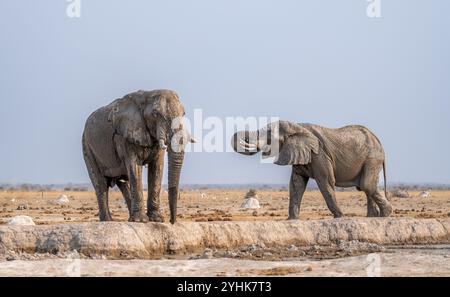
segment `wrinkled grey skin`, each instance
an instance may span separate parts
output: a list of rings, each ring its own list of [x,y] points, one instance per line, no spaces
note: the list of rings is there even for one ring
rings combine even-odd
[[[177,201],[179,194],[179,180],[184,157],[184,144],[191,138],[181,125],[171,126],[173,121],[184,116],[184,109],[176,93],[169,90],[156,90],[152,91],[138,91],[127,95],[93,112],[86,121],[82,142],[84,157],[89,175],[96,192],[99,208],[100,221],[112,221],[108,203],[108,193],[109,187],[118,186],[126,201],[129,212],[129,221],[147,222],[148,221],[162,222],[163,218],[160,212],[160,193],[165,151],[168,150],[168,173],[170,222],[175,224],[177,211]],[[145,213],[142,184],[142,165],[148,165],[148,188],[147,213]],[[171,146],[172,140],[182,146]]]
[[[381,143],[373,133],[363,126],[348,126],[337,129],[332,129],[310,124],[300,124],[283,121],[279,121],[268,125],[257,131],[239,131],[232,137],[232,145],[235,151],[245,155],[253,155],[261,151],[264,157],[276,157],[275,165],[292,165],[292,170],[289,191],[290,198],[289,209],[289,219],[298,219],[301,201],[309,179],[315,179],[329,209],[336,219],[344,215],[336,203],[335,186],[344,187],[355,187],[366,194],[368,200],[367,207],[367,216],[380,216],[385,217],[391,214],[392,208],[389,202],[378,190],[378,180],[380,171],[384,168],[385,192],[386,196],[385,155]]]

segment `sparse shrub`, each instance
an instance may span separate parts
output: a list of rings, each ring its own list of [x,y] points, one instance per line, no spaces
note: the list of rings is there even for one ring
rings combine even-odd
[[[245,198],[257,197],[256,196],[257,194],[255,189],[251,189],[246,193]]]
[[[410,198],[410,194],[404,189],[397,189],[392,192],[392,196],[394,197],[401,198]]]
[[[32,185],[26,184],[22,184],[19,186],[19,190],[22,191],[26,192],[30,191],[32,187],[30,186]]]
[[[88,191],[88,189],[84,187],[73,187],[72,186],[71,191],[76,192],[84,192]]]

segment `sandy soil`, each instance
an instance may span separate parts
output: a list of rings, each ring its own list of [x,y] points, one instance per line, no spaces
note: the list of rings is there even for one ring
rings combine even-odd
[[[194,277],[203,276],[409,276],[450,276],[450,248],[446,246],[430,246],[426,247],[411,247],[404,249],[389,249],[385,252],[381,253],[325,260],[307,260],[289,259],[282,261],[266,261],[244,260],[225,258],[189,260],[175,260],[171,259],[155,260],[91,260],[71,258],[63,259],[51,259],[27,261],[22,260],[1,262],[0,269],[0,276],[174,276],[190,276]]]
[[[261,208],[257,210],[244,210],[239,208],[245,195],[246,190],[202,190],[182,191],[179,203],[179,221],[192,221],[271,220],[283,220],[287,218],[288,206],[288,191],[262,190],[258,192]],[[0,224],[5,223],[12,217],[18,215],[27,215],[32,217],[37,224],[50,224],[73,223],[97,221],[97,204],[94,192],[0,192]],[[437,218],[446,218],[450,216],[450,191],[433,191],[430,198],[419,198],[419,192],[410,192],[412,198],[390,198],[394,208],[394,217]],[[317,219],[324,219],[332,217],[320,193],[316,191],[307,191],[303,199],[300,218],[304,220]],[[366,198],[362,192],[337,192],[337,200],[346,217],[366,216]],[[128,217],[127,209],[120,192],[112,191],[110,197],[110,206],[114,220],[126,221]],[[161,194],[162,208],[166,218],[168,217],[167,192]],[[62,194],[66,194],[71,202],[67,205],[58,205],[55,200]]]

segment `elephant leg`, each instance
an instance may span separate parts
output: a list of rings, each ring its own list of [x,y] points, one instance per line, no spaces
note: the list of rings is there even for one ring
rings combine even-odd
[[[389,201],[388,201],[377,189],[371,196],[374,201],[376,202],[380,209],[380,213],[379,216],[382,217],[389,217],[391,214],[393,209]]]
[[[338,218],[343,217],[343,214],[339,207],[338,207],[336,199],[335,194],[334,182],[327,179],[323,180],[316,180],[319,188],[326,202],[327,206],[332,213],[334,217],[334,218]]]
[[[369,196],[368,197],[366,193],[367,199],[367,217],[378,217],[380,216],[380,212],[378,207],[374,200]]]
[[[131,215],[129,221],[134,222],[148,222],[148,218],[145,212],[145,208],[143,196],[142,181],[142,167],[137,164],[133,159],[128,166],[128,172],[130,188],[131,196]]]
[[[102,187],[104,186],[98,187],[94,186],[96,194],[99,207],[99,217],[100,221],[113,221],[109,208],[109,204],[108,201],[109,197],[109,192],[108,187]]]
[[[96,195],[99,208],[99,212],[98,213],[100,222],[101,221],[113,221],[112,216],[110,212],[109,205],[109,191],[108,186],[100,185],[94,183],[93,182]]]
[[[160,212],[160,199],[161,185],[163,173],[164,163],[164,157],[165,151],[161,150],[156,155],[154,159],[149,162],[148,167],[148,191],[147,210],[147,214],[150,221],[157,222],[164,222],[163,217]]]
[[[132,212],[132,202],[130,188],[128,182],[118,181],[117,184],[126,202],[129,213],[129,217],[131,218]]]
[[[337,204],[335,192],[335,176],[332,163],[323,155],[319,155],[318,159],[314,163],[310,164],[312,169],[314,178],[326,202],[327,206],[332,213],[335,218],[339,218],[343,216],[343,214]]]
[[[109,208],[108,197],[109,191],[108,182],[106,178],[102,174],[92,153],[83,141],[83,153],[85,161],[89,176],[92,182],[96,195],[99,208],[99,217],[100,221],[112,221],[112,217]]]
[[[289,190],[289,194],[290,198],[289,203],[289,215],[288,220],[298,219],[299,215],[300,207],[304,192],[305,192],[309,177],[302,176],[296,171],[293,165],[291,176]]]
[[[389,216],[392,212],[392,207],[389,201],[379,192],[378,188],[378,184],[379,174],[382,167],[382,163],[373,161],[369,161],[364,167],[364,173],[360,185],[361,189],[365,192],[368,198],[368,216],[370,216],[369,209],[369,204],[373,203],[377,205],[379,209],[379,216],[384,217]]]

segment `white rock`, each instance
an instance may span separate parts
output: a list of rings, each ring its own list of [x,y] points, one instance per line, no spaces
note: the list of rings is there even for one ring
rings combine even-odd
[[[203,199],[207,197],[206,193],[201,193],[201,198]]]
[[[56,203],[60,205],[65,205],[69,203],[70,202],[67,196],[66,195],[62,195],[57,199]]]
[[[12,198],[10,201],[14,203],[15,202],[15,198]]]
[[[11,219],[8,221],[8,225],[15,225],[19,226],[30,225],[35,225],[31,217],[22,215],[18,216],[16,216]]]
[[[429,198],[431,196],[429,192],[425,191],[424,191],[420,193],[419,196],[421,198]]]
[[[207,249],[206,248],[200,258],[203,259],[212,259],[214,254],[212,250],[208,248]]]
[[[258,199],[253,197],[248,198],[244,199],[240,207],[246,209],[259,209],[260,207],[260,205]]]

